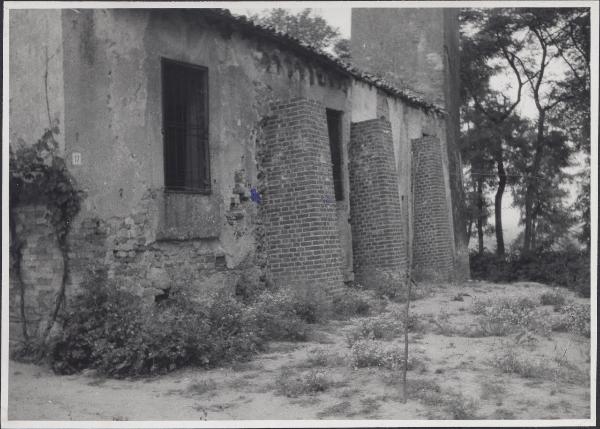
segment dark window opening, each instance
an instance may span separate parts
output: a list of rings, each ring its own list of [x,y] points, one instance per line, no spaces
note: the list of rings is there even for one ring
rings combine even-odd
[[[343,192],[342,169],[342,116],[343,112],[329,109],[326,109],[327,121],[330,147],[333,171],[333,178],[335,197],[336,201],[342,201],[344,198]]]
[[[162,89],[165,185],[166,190],[189,192],[210,193],[210,176],[208,144],[208,72],[206,68],[165,59],[162,59]]]

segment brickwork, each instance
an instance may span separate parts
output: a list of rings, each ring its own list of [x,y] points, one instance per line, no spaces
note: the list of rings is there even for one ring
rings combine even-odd
[[[16,209],[16,232],[23,243],[22,251],[21,274],[23,285],[23,295],[19,289],[16,275],[14,261],[11,260],[9,302],[10,300],[10,334],[11,342],[22,338],[21,297],[23,297],[24,314],[29,336],[34,337],[47,323],[54,307],[57,294],[61,285],[63,270],[63,260],[53,228],[46,217],[47,211],[45,206],[24,206]]]
[[[350,166],[349,170],[350,180],[350,215],[351,221],[355,276],[359,281],[364,277],[368,277],[375,270],[402,276],[406,273],[407,262],[403,226],[402,208],[399,196],[390,122],[383,119],[375,119],[352,124],[349,152]]]
[[[263,157],[261,168],[265,175],[263,187],[262,214],[266,231],[265,244],[268,270],[274,282],[283,286],[300,287],[304,285],[320,285],[333,294],[342,287],[342,256],[336,220],[336,211],[331,159],[326,122],[326,111],[322,104],[304,99],[294,99],[289,102],[273,106],[273,115],[265,120]]]
[[[449,280],[453,277],[454,266],[453,247],[450,228],[449,211],[446,196],[442,165],[442,148],[437,137],[425,136],[419,139],[412,140],[412,163],[414,186],[414,225],[413,248],[413,271],[416,279],[440,281]]]

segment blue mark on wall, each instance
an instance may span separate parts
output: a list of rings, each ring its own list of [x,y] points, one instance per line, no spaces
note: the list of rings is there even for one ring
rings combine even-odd
[[[327,195],[323,197],[323,202],[326,204],[330,204],[335,202],[332,196],[328,195]]]
[[[250,191],[250,199],[254,202],[258,204],[262,203],[261,202],[261,197],[258,191],[253,186]]]

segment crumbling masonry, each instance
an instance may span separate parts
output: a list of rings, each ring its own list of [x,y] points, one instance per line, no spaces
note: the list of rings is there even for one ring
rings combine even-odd
[[[456,149],[457,111],[455,99],[457,65],[451,53],[456,46],[456,15],[436,9],[408,10],[353,10],[353,59],[363,70],[375,71],[389,80],[380,79],[275,31],[215,9],[177,10],[138,9],[9,10],[10,146],[34,143],[49,126],[58,127],[59,152],[86,198],[68,237],[67,299],[88,276],[89,269],[100,267],[108,278],[133,291],[150,305],[175,286],[187,288],[194,297],[225,289],[233,292],[241,281],[265,281],[290,289],[317,288],[329,294],[340,293],[349,282],[363,282],[374,270],[401,276],[406,275],[408,243],[413,243],[414,273],[421,280],[447,281],[468,276],[461,215],[460,159]],[[15,208],[18,235],[24,244],[20,273],[10,266],[10,340],[18,341],[24,322],[33,336],[49,318],[62,276],[62,257],[40,204]],[[374,28],[394,38],[393,53],[376,48],[380,34]],[[402,54],[390,65],[381,56]],[[408,81],[421,92],[420,96],[405,89]],[[374,68],[387,64],[387,73]],[[407,80],[418,73],[418,83]],[[411,27],[411,38],[403,29]]]

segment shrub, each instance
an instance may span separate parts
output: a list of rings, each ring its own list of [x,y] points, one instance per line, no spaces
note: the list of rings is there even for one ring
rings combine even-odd
[[[404,309],[396,308],[392,308],[392,310],[383,314],[366,318],[360,320],[356,326],[346,332],[346,339],[349,347],[358,340],[368,339],[375,340],[390,340],[400,337],[404,334],[405,318]],[[409,318],[408,327],[410,332],[415,332],[420,330],[425,326],[421,322],[416,314],[409,313]]]
[[[329,357],[327,353],[324,349],[310,349],[306,363],[309,367],[324,367],[328,365],[329,361]]]
[[[250,302],[256,298],[267,289],[267,283],[265,282],[259,269],[254,267],[248,267],[242,271],[235,287],[235,295],[237,296],[245,302]]]
[[[295,375],[292,370],[288,368],[284,368],[281,372],[276,380],[276,385],[278,393],[287,397],[297,397],[306,394],[313,394],[326,391],[332,384],[331,380],[327,376],[323,370],[312,370],[306,373],[299,375]]]
[[[590,297],[590,254],[585,251],[562,250],[538,252],[530,255],[523,255],[516,253],[509,254],[504,259],[488,252],[481,254],[471,252],[470,259],[471,274],[473,279],[487,280],[495,282],[534,281],[550,285],[560,286],[572,290],[585,297]]]
[[[561,313],[561,322],[569,332],[587,337],[590,337],[590,326],[591,320],[590,309],[589,305],[573,304],[569,304],[559,308],[559,312]]]
[[[246,305],[228,293],[216,293],[198,302],[190,299],[182,289],[172,290],[168,298],[150,306],[143,304],[140,298],[97,276],[91,276],[82,286],[82,292],[74,297],[62,318],[62,331],[47,347],[45,355],[57,373],[71,373],[87,368],[94,368],[103,374],[115,377],[136,376],[164,373],[188,365],[209,367],[231,361],[243,361],[264,348],[267,340],[304,340],[309,328],[297,312],[298,302],[295,297],[279,292],[264,292],[257,297],[252,304]]]
[[[374,291],[375,294],[380,297],[385,297],[392,299],[401,296],[404,286],[404,278],[398,273],[392,273],[387,271],[372,269],[364,273],[361,283],[361,286],[366,289]]]
[[[555,289],[550,292],[543,293],[540,297],[540,303],[543,305],[550,305],[555,306],[556,309],[564,305],[566,301],[564,295],[557,289]]]
[[[389,369],[400,369],[403,362],[403,351],[398,348],[392,348],[387,350],[383,348],[380,342],[369,340],[358,340],[351,346],[350,357],[351,365],[356,368],[371,367],[383,367]]]
[[[290,296],[295,314],[307,323],[312,324],[325,320],[331,316],[332,312],[332,308],[331,299],[319,285],[310,284],[306,284],[292,290],[284,290]]]
[[[444,399],[444,409],[451,415],[453,419],[462,420],[475,419],[478,406],[476,401],[463,395],[462,393],[458,392],[457,393],[447,394]]]
[[[472,312],[480,316],[477,318],[478,328],[477,334],[481,336],[504,336],[518,332],[527,331],[535,332],[547,336],[550,330],[550,326],[544,315],[537,311],[535,302],[528,298],[503,298],[496,300],[476,301],[473,303]]]
[[[347,288],[343,294],[333,297],[332,303],[334,315],[341,318],[345,318],[355,316],[367,316],[371,310],[371,305],[365,291],[361,291],[354,288]]]
[[[346,335],[347,342],[350,347],[357,341],[362,340],[391,340],[402,335],[404,324],[401,320],[396,319],[387,314],[383,315],[366,318],[360,321],[357,326],[347,332]]]
[[[267,291],[261,294],[247,309],[247,317],[252,320],[247,323],[259,327],[259,337],[267,339],[301,341],[306,340],[309,329],[305,322],[297,313],[297,309],[294,297],[280,291],[273,292]]]
[[[53,367],[58,373],[70,373],[86,368],[93,368],[104,374],[116,377],[145,375],[167,372],[186,365],[213,366],[223,361],[246,359],[264,346],[264,338],[260,336],[256,325],[248,322],[243,305],[227,294],[218,294],[202,302],[193,302],[174,291],[170,298],[150,307],[145,307],[137,296],[123,290],[111,283],[91,282],[84,286],[84,291],[76,297],[64,315],[62,334],[51,344],[49,356]]]
[[[448,389],[443,389],[436,383],[431,380],[420,379],[409,382],[407,385],[408,396],[419,400],[427,405],[443,409],[455,419],[463,420],[476,418],[476,412],[478,408],[478,403],[474,400],[465,396],[460,392]]]
[[[403,368],[404,362],[404,351],[402,347],[395,345],[386,345],[378,341],[370,340],[358,340],[351,346],[350,353],[350,363],[354,368],[375,367],[384,368],[392,370],[397,370]],[[413,369],[418,365],[418,361],[413,357],[409,357],[408,364],[408,369]]]
[[[517,354],[513,348],[508,348],[493,357],[492,365],[505,373],[514,373],[526,378],[544,377],[551,373],[551,370],[547,363],[540,360],[535,360],[528,356],[527,357]]]

